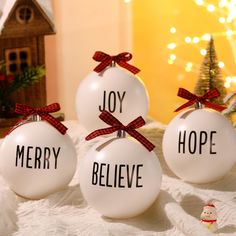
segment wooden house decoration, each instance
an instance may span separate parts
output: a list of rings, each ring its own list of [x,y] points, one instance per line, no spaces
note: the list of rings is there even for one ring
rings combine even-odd
[[[26,68],[32,66],[45,65],[45,57],[44,36],[47,35],[55,34],[52,10],[51,0],[0,0],[0,61],[5,60],[7,72],[16,73],[20,72]],[[34,106],[42,106],[46,105],[46,82],[44,77],[38,83],[26,88],[14,95],[15,102],[23,103]]]

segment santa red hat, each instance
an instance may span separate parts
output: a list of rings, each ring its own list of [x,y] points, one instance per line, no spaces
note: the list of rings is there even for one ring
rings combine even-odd
[[[214,207],[215,209],[215,205],[211,203],[209,203],[205,205],[206,208],[206,206],[210,207]]]

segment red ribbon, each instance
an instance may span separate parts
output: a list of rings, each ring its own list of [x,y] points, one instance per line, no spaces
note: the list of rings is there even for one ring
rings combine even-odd
[[[94,71],[98,73],[102,71],[113,62],[115,62],[122,67],[128,70],[134,74],[137,74],[140,70],[134,66],[127,63],[127,61],[131,60],[132,58],[132,54],[127,52],[124,52],[114,56],[111,56],[103,52],[99,51],[98,51],[94,53],[93,59],[96,61],[101,63],[99,65],[95,67]]]
[[[66,127],[59,121],[51,115],[48,113],[52,113],[60,110],[60,106],[58,103],[54,103],[47,106],[40,108],[35,108],[22,104],[16,104],[15,112],[19,114],[24,115],[24,117],[19,120],[18,121],[15,126],[16,126],[31,116],[35,114],[39,115],[43,121],[44,120],[45,120],[58,130],[58,131],[64,135],[66,133],[67,127]],[[14,128],[9,131],[9,133],[10,133]]]
[[[188,100],[190,100],[175,110],[175,112],[179,111],[194,104],[199,102],[200,103],[205,105],[205,106],[221,112],[221,111],[225,109],[226,107],[221,105],[215,104],[208,101],[206,100],[209,99],[215,98],[220,96],[220,92],[216,89],[208,90],[210,91],[206,92],[203,96],[198,96],[194,94],[183,88],[179,88],[178,92],[178,96],[186,99]]]
[[[98,136],[109,134],[110,134],[116,131],[123,130],[133,137],[137,140],[150,151],[152,151],[155,147],[153,144],[137,131],[135,129],[142,127],[145,123],[144,119],[140,116],[131,122],[126,126],[125,126],[117,119],[111,114],[107,111],[103,111],[100,115],[99,118],[105,122],[107,124],[111,126],[111,127],[96,130],[90,134],[84,139],[89,140],[90,140]]]

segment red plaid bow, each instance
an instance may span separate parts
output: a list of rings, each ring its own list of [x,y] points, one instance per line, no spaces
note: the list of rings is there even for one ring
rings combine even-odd
[[[117,119],[111,114],[107,111],[103,111],[100,115],[99,118],[105,122],[107,124],[111,126],[112,127],[96,130],[90,134],[84,139],[89,140],[101,135],[110,134],[116,131],[122,130],[126,131],[129,135],[133,137],[137,140],[143,145],[150,151],[152,151],[155,147],[153,144],[137,131],[135,129],[142,127],[145,123],[144,119],[140,116],[131,122],[126,126],[125,126]]]
[[[95,61],[102,62],[96,67],[95,67],[94,71],[98,73],[102,71],[114,61],[115,62],[122,67],[128,70],[134,74],[137,74],[140,70],[134,66],[127,63],[127,61],[131,60],[132,58],[132,54],[125,52],[119,54],[115,56],[111,56],[103,52],[99,51],[98,51],[94,54],[93,58]]]
[[[17,125],[21,123],[21,122],[25,120],[29,117],[35,114],[39,115],[43,121],[44,120],[45,120],[57,129],[60,133],[65,134],[67,129],[63,124],[51,115],[48,113],[52,113],[60,110],[60,106],[58,103],[54,103],[47,106],[40,108],[35,108],[22,104],[16,104],[15,112],[19,114],[24,115],[24,117],[19,120],[16,124]],[[11,129],[9,133],[12,131]]]
[[[221,111],[225,109],[226,107],[216,104],[215,104],[208,101],[206,100],[209,99],[215,98],[220,96],[219,90],[215,89],[210,90],[207,92],[202,96],[198,96],[194,94],[183,88],[179,88],[178,94],[179,95],[177,96],[190,100],[175,110],[175,112],[179,111],[194,104],[194,103],[198,103],[198,102],[205,105],[205,106],[221,112]]]

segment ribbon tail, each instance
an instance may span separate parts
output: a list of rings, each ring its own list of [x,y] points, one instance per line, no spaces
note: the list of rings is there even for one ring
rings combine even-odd
[[[182,105],[178,108],[174,111],[177,112],[181,110],[194,104],[195,102],[195,100],[190,100],[192,101],[189,101],[186,103]]]
[[[136,129],[141,127],[145,125],[145,120],[140,116],[138,117],[127,125],[126,127],[129,129]]]
[[[131,136],[140,142],[144,147],[148,149],[148,151],[152,151],[155,147],[155,145],[153,144],[141,134],[135,130],[129,130],[126,132],[130,134],[130,136]]]
[[[113,133],[114,132],[119,130],[121,128],[118,126],[114,127],[110,127],[97,130],[94,131],[84,138],[88,141],[99,136]]]
[[[177,96],[178,96],[185,99],[189,100],[193,100],[197,98],[198,97],[194,94],[193,94],[187,90],[183,88],[179,88]]]
[[[118,61],[120,62],[117,62],[120,66],[128,70],[134,74],[138,74],[136,73],[141,72],[139,71],[141,70],[136,67],[132,65],[127,63],[128,62],[122,61]]]
[[[51,115],[49,114],[40,114],[39,112],[39,115],[42,119],[43,120],[47,121],[49,123],[55,128],[62,134],[64,135],[66,132],[68,128],[65,126],[59,121]]]
[[[203,103],[206,107],[211,108],[220,112],[224,110],[225,108],[226,110],[226,107],[218,104],[213,103],[206,101]]]

